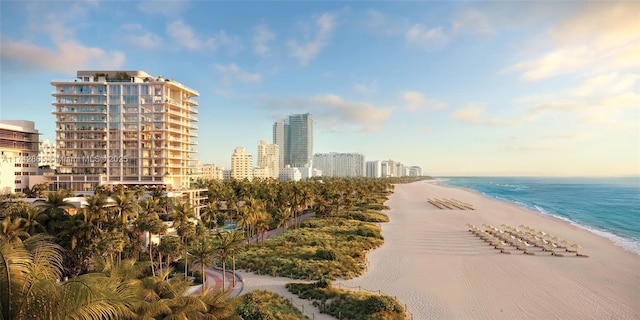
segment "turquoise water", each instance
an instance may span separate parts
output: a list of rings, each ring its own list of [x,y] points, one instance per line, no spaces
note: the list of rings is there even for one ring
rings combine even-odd
[[[640,254],[640,177],[613,178],[523,178],[455,177],[446,179],[442,184],[469,188],[480,192],[488,197],[510,202],[536,211],[544,215],[550,215],[568,221],[573,224],[597,234],[611,239],[618,245],[630,251]]]
[[[237,230],[237,228],[235,224],[236,223],[225,223],[225,226],[224,224],[223,230],[227,231],[236,230]]]

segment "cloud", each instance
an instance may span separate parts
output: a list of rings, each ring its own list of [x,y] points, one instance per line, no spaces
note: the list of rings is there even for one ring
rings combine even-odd
[[[450,25],[446,26],[437,26],[431,27],[421,23],[415,24],[409,28],[405,33],[405,40],[410,46],[421,47],[427,49],[437,49],[445,46],[453,39],[465,33],[469,33],[480,36],[486,36],[495,33],[490,22],[490,18],[482,12],[474,10],[466,10],[460,12],[450,21]]]
[[[215,67],[216,71],[221,75],[225,82],[229,83],[235,81],[246,83],[257,82],[261,81],[261,75],[258,73],[252,74],[247,72],[243,70],[235,64],[231,63],[231,64],[225,66],[225,65],[216,64]]]
[[[372,132],[377,132],[381,130],[383,125],[389,118],[392,112],[391,108],[380,107],[366,102],[358,102],[348,101],[337,95],[328,94],[309,98],[288,98],[269,101],[266,105],[269,109],[279,108],[294,112],[308,112],[314,115],[314,119],[322,127],[328,130],[335,130],[337,129],[349,131]]]
[[[452,117],[470,125],[485,125],[492,126],[503,125],[507,123],[503,120],[495,118],[489,119],[484,119],[484,115],[486,110],[486,106],[479,104],[471,103],[457,110],[452,113]]]
[[[186,25],[182,20],[178,20],[171,23],[166,26],[166,31],[169,36],[177,43],[182,46],[190,50],[197,51],[206,48],[211,49],[215,49],[215,41],[213,38],[203,39],[197,36],[190,26]]]
[[[366,11],[364,18],[364,24],[366,28],[375,34],[380,34],[390,36],[400,35],[406,32],[408,28],[408,23],[399,17],[389,17],[381,12],[373,9],[370,9]]]
[[[465,32],[469,32],[478,35],[489,35],[494,33],[493,27],[491,23],[491,19],[485,14],[479,11],[473,10],[466,10],[459,13],[453,21],[452,24],[452,29],[454,34]]]
[[[406,110],[411,111],[415,111],[423,107],[435,109],[442,109],[447,107],[448,105],[445,103],[433,100],[429,100],[424,97],[422,93],[408,91],[410,92],[405,92],[401,93],[400,97],[403,101],[407,103]]]
[[[265,24],[261,24],[254,27],[253,29],[254,35],[253,37],[254,49],[257,54],[262,56],[266,56],[270,55],[271,51],[268,45],[271,41],[275,40],[275,35]]]
[[[77,70],[84,69],[118,69],[125,63],[125,54],[119,51],[107,51],[103,49],[95,47],[88,47],[74,40],[54,40],[54,48],[39,46],[27,41],[16,41],[9,39],[3,38],[0,45],[0,55],[3,65],[13,68],[23,68],[27,70],[34,71],[50,70],[65,73],[71,73]]]
[[[291,40],[286,44],[289,47],[291,56],[298,59],[301,65],[307,65],[312,59],[316,57],[323,48],[328,44],[333,30],[336,24],[336,19],[334,15],[327,13],[325,13],[316,20],[317,31],[313,39],[300,44],[295,40]]]
[[[582,10],[549,30],[547,35],[550,48],[534,57],[505,68],[502,73],[520,72],[522,79],[529,81],[539,81],[558,76],[577,73],[583,75],[589,75],[607,73],[640,68],[640,32],[640,22],[637,4],[632,2],[608,3],[588,2]]]
[[[613,73],[605,74],[592,77],[585,80],[575,89],[569,90],[569,94],[576,97],[584,97],[596,95],[613,94],[618,94],[627,90],[637,88],[636,85],[640,79],[640,75],[636,74],[626,74],[622,75],[615,72]]]
[[[368,83],[356,83],[354,86],[354,90],[359,93],[363,95],[368,96],[376,92],[378,87],[378,80],[374,79]]]
[[[406,41],[411,45],[418,46],[431,49],[441,47],[447,44],[449,40],[449,36],[445,34],[444,29],[441,27],[429,28],[422,24],[417,24],[413,26],[406,32],[405,37]]]
[[[159,14],[169,16],[175,16],[183,11],[188,6],[188,1],[183,0],[161,1],[148,0],[146,1],[142,1],[137,5],[138,10],[142,13],[149,14]]]
[[[148,31],[144,29],[141,25],[137,24],[126,24],[122,26],[123,33],[125,34],[123,38],[129,45],[143,49],[155,49],[161,46],[162,42],[162,38],[158,35]]]

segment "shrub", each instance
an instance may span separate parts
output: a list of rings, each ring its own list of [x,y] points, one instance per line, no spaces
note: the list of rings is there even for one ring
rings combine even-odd
[[[331,283],[327,280],[323,278],[323,279],[318,280],[315,284],[315,287],[320,288],[327,288],[331,286]]]
[[[326,260],[333,261],[337,259],[337,257],[336,253],[332,250],[321,249],[317,249],[316,252],[315,256],[320,259]]]

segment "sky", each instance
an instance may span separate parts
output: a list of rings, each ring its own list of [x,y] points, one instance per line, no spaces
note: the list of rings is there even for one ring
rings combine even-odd
[[[314,119],[314,152],[359,152],[369,160],[394,160],[422,167],[424,174],[435,176],[605,176],[640,175],[640,2],[554,1],[437,2],[403,1],[294,1],[86,1],[0,1],[0,119],[34,120],[43,138],[55,139],[51,80],[74,80],[77,70],[141,70],[173,79],[199,91],[198,160],[229,168],[234,147],[243,146],[256,157],[258,140],[272,141],[272,122],[291,114],[311,112]]]

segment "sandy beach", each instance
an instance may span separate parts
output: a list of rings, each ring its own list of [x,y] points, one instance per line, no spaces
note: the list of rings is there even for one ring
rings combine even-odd
[[[388,201],[390,222],[381,224],[385,241],[383,246],[369,253],[369,269],[362,277],[340,283],[350,287],[361,287],[395,296],[407,306],[414,319],[640,319],[640,256],[616,246],[609,240],[555,218],[542,216],[532,211],[504,202],[492,200],[470,190],[441,186],[427,180],[410,184],[398,185]],[[566,252],[565,257],[556,257],[534,249],[535,255],[526,255],[514,249],[512,254],[502,254],[469,232],[467,222],[479,226],[485,223],[497,226],[508,224],[514,226],[527,225],[582,245],[581,253],[588,254],[590,258],[581,258]],[[440,209],[428,203],[427,198],[453,198],[472,205],[476,210]]]

